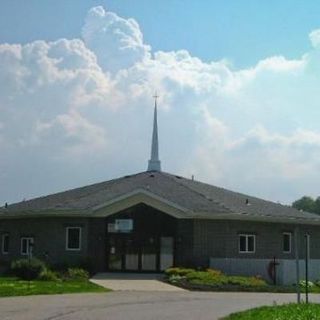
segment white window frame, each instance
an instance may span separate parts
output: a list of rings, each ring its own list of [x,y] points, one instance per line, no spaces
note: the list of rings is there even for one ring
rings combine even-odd
[[[291,253],[292,249],[292,233],[290,232],[283,232],[282,235],[282,247],[283,253]],[[285,251],[284,248],[284,237],[285,235],[289,235],[289,251]]]
[[[31,251],[30,253],[30,243],[34,244],[34,238],[32,237],[21,237],[20,244],[20,251],[21,255],[30,255]],[[23,241],[26,240],[27,242],[26,248],[26,252],[21,251],[23,250]]]
[[[82,227],[66,227],[66,251],[81,251],[82,239]],[[79,247],[77,248],[69,248],[69,230],[72,229],[78,229],[79,231]]]
[[[250,254],[255,253],[256,249],[256,235],[252,234],[246,234],[242,233],[244,234],[240,234],[238,235],[239,247],[239,253],[248,253]],[[240,239],[241,237],[245,237],[246,239],[246,250],[244,251],[241,250],[240,243]],[[249,237],[253,237],[253,251],[248,251]]]
[[[1,240],[2,242],[1,247],[1,251],[3,255],[5,255],[9,253],[9,249],[8,247],[8,251],[3,250],[5,249],[4,246],[5,240],[4,242],[5,237],[8,237],[9,240],[7,241],[10,241],[9,233],[5,233],[3,234],[2,235]]]

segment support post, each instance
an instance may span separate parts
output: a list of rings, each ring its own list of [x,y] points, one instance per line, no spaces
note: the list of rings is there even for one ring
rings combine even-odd
[[[296,287],[297,299],[297,303],[300,304],[301,300],[300,280],[300,275],[299,256],[299,228],[297,227],[296,226],[294,234],[295,240],[295,252],[296,270]]]
[[[277,272],[276,268],[277,268],[276,258],[274,255],[273,260],[274,275],[273,284],[276,285],[277,281]]]
[[[305,294],[306,304],[308,304],[309,300],[309,290],[308,286],[309,276],[309,269],[308,271],[309,265],[309,258],[310,254],[309,245],[309,234],[305,234],[305,252],[306,250],[305,257],[305,276],[306,286],[306,290]]]

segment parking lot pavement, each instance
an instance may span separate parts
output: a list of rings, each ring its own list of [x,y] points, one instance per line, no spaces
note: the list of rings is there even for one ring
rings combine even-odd
[[[0,298],[1,320],[122,320],[126,319],[135,320],[166,320],[170,319],[181,320],[216,320],[230,313],[258,306],[295,302],[295,294],[249,293],[219,293],[191,292],[187,291],[177,292],[169,292],[159,291],[157,292],[119,291],[99,294],[78,294],[37,296],[6,298]],[[320,295],[311,295],[309,300],[320,303]]]

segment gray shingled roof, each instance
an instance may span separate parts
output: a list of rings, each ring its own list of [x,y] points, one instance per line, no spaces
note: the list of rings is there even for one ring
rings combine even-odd
[[[9,205],[7,208],[0,208],[0,216],[7,217],[12,215],[16,216],[30,214],[35,212],[44,214],[55,211],[60,211],[66,214],[75,212],[88,215],[88,212],[94,208],[107,202],[127,194],[136,190],[144,190],[184,208],[199,218],[214,218],[215,216],[226,217],[236,214],[243,216],[262,217],[271,218],[296,219],[310,221],[320,221],[320,216],[306,212],[302,212],[291,207],[271,202],[203,183],[166,173],[162,172],[142,172],[137,174],[66,191]]]

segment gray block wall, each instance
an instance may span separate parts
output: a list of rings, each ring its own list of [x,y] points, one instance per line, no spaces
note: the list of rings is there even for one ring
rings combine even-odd
[[[275,257],[278,259],[295,259],[295,253],[294,233],[296,225],[291,224],[258,222],[236,221],[196,220],[194,223],[194,252],[195,262],[200,264],[209,265],[209,258],[213,257],[218,258],[262,259],[271,259]],[[313,226],[299,225],[299,250],[300,258],[304,258],[305,254],[304,236],[306,233],[310,234],[310,257],[313,259],[320,259],[320,226]],[[256,249],[254,253],[239,253],[239,234],[243,233],[254,234],[256,238]],[[292,245],[290,253],[284,253],[282,240],[283,232],[292,232]]]
[[[84,218],[47,218],[12,219],[10,220],[0,220],[0,234],[7,233],[10,235],[9,253],[4,255],[0,252],[0,260],[5,262],[20,258],[24,258],[27,256],[21,255],[20,250],[21,237],[33,237],[34,241],[33,256],[46,260],[50,263],[54,264],[66,263],[75,264],[88,257],[88,234],[89,228],[88,219]],[[73,227],[71,226],[82,227],[81,244],[81,251],[66,251],[66,227]]]
[[[291,253],[283,253],[282,248],[282,232],[291,232],[294,236],[295,225],[289,224],[236,221],[179,219],[176,224],[175,243],[175,266],[209,267],[213,262],[222,264],[226,271],[242,273],[251,270],[249,274],[265,274],[264,260],[268,262],[274,257],[278,260],[284,261],[283,273],[286,277],[286,270],[291,270],[294,259],[295,245],[293,236]],[[48,261],[53,264],[60,263],[70,263],[74,264],[85,259],[90,258],[97,272],[106,270],[106,249],[106,218],[80,218],[46,217],[44,218],[4,219],[0,220],[0,234],[9,233],[10,237],[10,249],[8,255],[3,255],[0,251],[0,263],[23,257],[20,253],[20,237],[30,236],[35,238],[34,255],[42,259],[48,252]],[[314,260],[320,259],[320,226],[309,226],[301,225],[299,233],[299,251],[301,260],[305,256],[304,233],[310,233],[310,257]],[[82,245],[80,251],[65,251],[67,226],[82,226]],[[239,233],[250,233],[256,235],[256,251],[252,253],[239,253]],[[256,265],[260,265],[257,272],[251,269],[252,262],[256,262]],[[318,268],[316,264],[313,272],[316,276]],[[237,261],[230,264],[231,258]],[[287,282],[292,280],[288,278]]]

